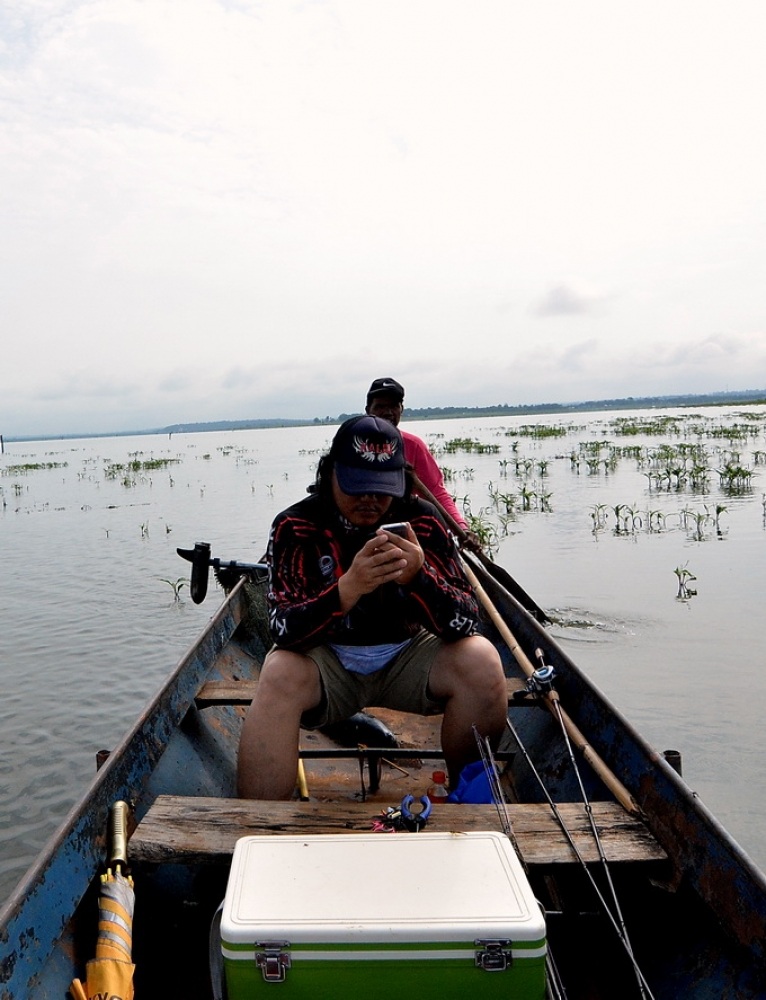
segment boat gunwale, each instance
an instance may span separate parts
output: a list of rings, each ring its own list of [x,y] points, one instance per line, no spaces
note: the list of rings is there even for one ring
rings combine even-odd
[[[556,673],[555,685],[564,704],[578,704],[577,720],[595,750],[610,762],[610,766],[634,797],[642,811],[643,820],[676,867],[676,881],[686,878],[730,936],[752,952],[754,959],[766,969],[766,876],[693,790],[656,749],[652,747],[623,714],[568,656],[555,639],[506,591],[489,580],[485,584],[488,591],[493,591],[499,605],[505,605],[505,617],[509,618],[509,605],[518,641],[526,648],[544,647],[553,652],[560,670]],[[617,740],[609,743],[603,735],[607,729]],[[752,916],[758,913],[757,927],[752,925]],[[742,906],[743,896],[747,897],[750,906]],[[662,788],[654,779],[662,777]]]
[[[180,721],[193,704],[196,693],[241,620],[245,580],[244,576],[218,607],[129,728],[41,850],[0,910],[0,942],[4,951],[0,967],[0,998],[27,995],[12,990],[21,986],[18,969],[30,981],[38,970],[30,967],[25,959],[33,942],[38,969],[48,960],[75,910],[104,860],[108,811],[114,800],[136,801],[144,812],[150,803],[138,800]],[[56,885],[55,870],[66,866],[65,888]]]
[[[116,798],[135,799],[147,783],[177,727],[245,613],[247,599],[243,577],[216,610],[51,837],[0,911],[0,941],[4,950],[0,975],[0,997],[27,996],[29,983],[52,954],[73,913],[103,861],[106,819],[109,806]],[[557,641],[507,592],[495,592],[502,613],[512,623],[521,644],[529,650],[541,645],[559,668],[556,684],[565,704],[577,705],[578,722],[642,807],[645,822],[682,876],[729,937],[746,947],[754,964],[763,967],[766,924],[766,877],[687,784],[558,645]],[[68,865],[64,889],[56,885],[55,870],[64,864]],[[146,812],[152,802],[139,800],[137,818]],[[25,948],[33,950],[35,967],[31,969]]]

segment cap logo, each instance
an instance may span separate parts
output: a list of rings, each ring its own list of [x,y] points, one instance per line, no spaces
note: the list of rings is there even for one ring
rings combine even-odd
[[[398,442],[390,440],[379,442],[373,442],[368,439],[364,439],[354,435],[353,444],[353,449],[361,458],[370,463],[377,462],[385,463],[395,456],[398,450]]]

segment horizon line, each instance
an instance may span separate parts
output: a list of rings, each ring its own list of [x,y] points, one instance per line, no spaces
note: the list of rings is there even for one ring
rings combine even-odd
[[[729,402],[766,403],[766,389],[726,390],[702,393],[680,393],[652,396],[620,397],[564,403],[493,404],[488,406],[462,406],[416,407],[406,410],[407,420],[459,419],[463,416],[501,416],[511,412],[517,416],[575,412],[592,412],[604,409],[646,409],[658,406],[689,405],[699,404],[704,401],[705,405],[719,405]],[[203,433],[221,430],[271,429],[283,427],[331,425],[342,422],[354,413],[342,413],[335,417],[275,418],[249,418],[214,420],[178,423],[159,427],[116,431],[58,432],[53,434],[7,435],[0,434],[0,443],[21,443],[38,441],[140,436],[181,433]]]

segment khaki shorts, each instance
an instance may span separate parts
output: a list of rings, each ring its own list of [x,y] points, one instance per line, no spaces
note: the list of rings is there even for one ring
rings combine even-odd
[[[383,707],[425,715],[440,714],[444,709],[444,701],[433,698],[428,690],[428,679],[434,659],[443,644],[442,640],[422,630],[389,665],[375,673],[363,675],[346,670],[330,647],[322,645],[308,650],[305,654],[317,664],[320,674],[324,697],[319,705],[303,714],[301,724],[304,728],[314,729],[346,719],[366,707]]]

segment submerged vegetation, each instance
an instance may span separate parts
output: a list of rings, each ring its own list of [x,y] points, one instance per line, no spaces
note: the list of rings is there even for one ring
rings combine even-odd
[[[714,537],[723,540],[727,530],[721,517],[728,511],[723,499],[751,497],[758,467],[766,464],[766,449],[752,448],[752,467],[744,456],[744,447],[762,442],[766,433],[766,412],[742,413],[729,420],[703,414],[619,416],[603,424],[603,436],[580,440],[554,458],[525,454],[522,442],[571,437],[584,429],[570,424],[543,424],[494,430],[495,435],[511,438],[508,457],[499,457],[498,479],[502,484],[515,479],[515,486],[509,488],[490,479],[487,488],[489,503],[474,514],[470,496],[461,499],[467,521],[490,549],[495,549],[523,515],[534,512],[555,512],[555,489],[547,486],[553,462],[563,462],[574,475],[603,480],[603,489],[611,491],[611,480],[626,462],[645,479],[644,498],[594,502],[588,510],[591,532],[596,535],[609,529],[616,537],[682,531],[688,539],[701,542]],[[436,454],[453,453],[461,446],[475,454],[496,453],[480,449],[475,439],[454,439],[448,452],[445,446],[432,446]],[[453,483],[462,475],[455,468],[443,467],[446,482]],[[626,446],[611,439],[626,437],[647,439]],[[766,522],[766,498],[763,494],[763,514]],[[692,505],[684,497],[695,498],[698,502]],[[655,444],[651,438],[664,437]]]
[[[128,463],[109,463],[104,470],[104,474],[107,479],[118,479],[124,476],[137,475],[166,469],[170,466],[180,463],[181,458],[152,458],[143,460],[133,456]]]
[[[674,571],[678,581],[678,589],[676,597],[680,601],[686,601],[697,594],[696,589],[690,588],[689,584],[697,579],[687,567],[688,563],[682,566],[676,567]]]
[[[36,471],[53,469],[66,468],[68,464],[67,462],[36,462],[34,463],[29,463],[10,465],[3,468],[1,474],[6,476],[17,475],[24,475]]]
[[[180,577],[173,580],[165,578],[160,578],[160,581],[169,585],[173,592],[175,602],[181,602],[181,590],[188,585],[184,577]]]
[[[683,544],[726,541],[736,529],[736,512],[752,501],[766,458],[766,405],[727,415],[711,410],[705,412],[628,414],[594,419],[586,426],[562,419],[508,425],[486,424],[458,436],[427,434],[427,441],[468,524],[489,554],[496,554],[505,538],[523,532],[529,518],[567,519],[568,527],[597,539],[639,540],[677,535]],[[102,508],[151,506],[158,491],[168,504],[166,489],[193,491],[201,504],[216,485],[216,461],[225,460],[245,478],[249,502],[263,502],[269,521],[297,474],[306,476],[284,502],[293,501],[313,478],[318,457],[326,451],[332,433],[329,429],[324,447],[308,447],[296,452],[304,471],[272,464],[262,471],[252,449],[236,440],[204,448],[198,442],[185,443],[186,452],[162,455],[128,452],[125,460],[89,455],[76,473],[76,497],[71,475],[72,505],[83,512],[97,506],[92,491],[102,488],[111,498]],[[1,514],[59,511],[34,473],[67,468],[74,458],[51,453],[42,460],[30,455],[0,461],[0,473],[6,481],[0,488]],[[144,544],[151,542],[149,510],[136,515],[131,528]],[[175,509],[151,516],[165,538],[171,532],[168,520],[177,521]],[[182,581],[172,576],[175,566],[161,580],[179,598]],[[114,541],[114,528],[101,524],[97,530],[104,542]],[[759,518],[766,529],[766,493],[759,493]],[[572,510],[572,495],[584,498],[580,514]],[[689,575],[675,572],[688,591]],[[124,502],[116,498],[114,489],[126,493]]]

